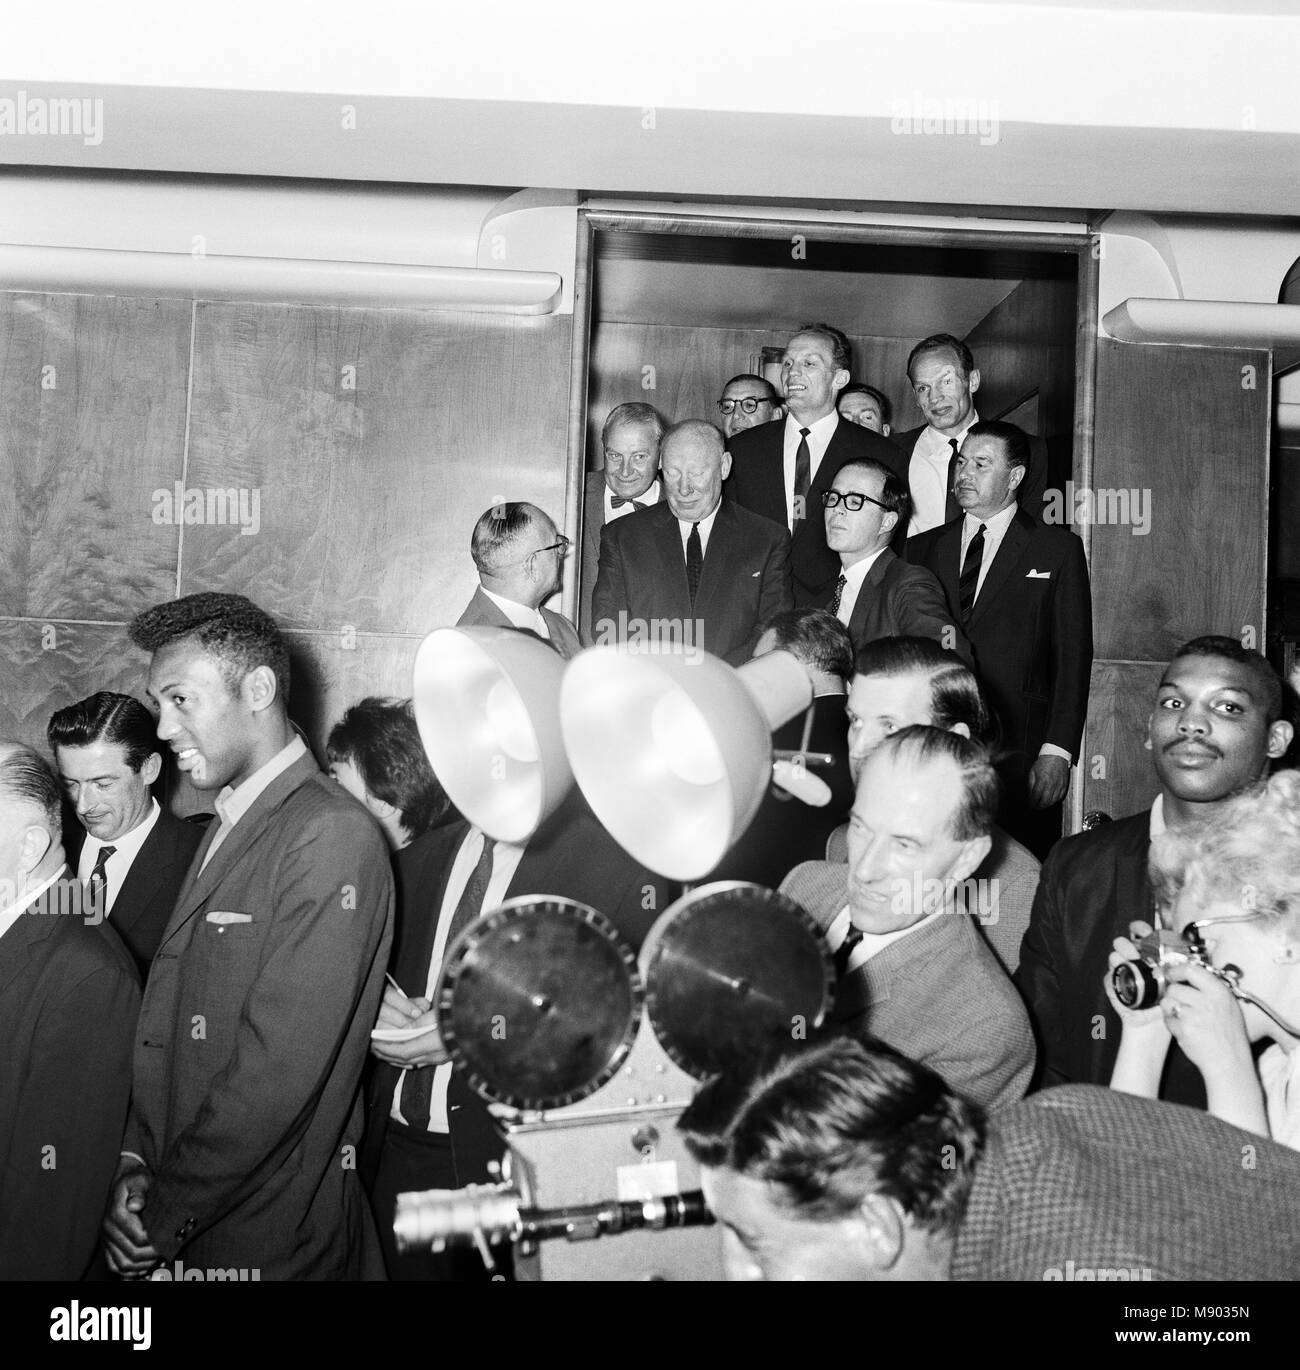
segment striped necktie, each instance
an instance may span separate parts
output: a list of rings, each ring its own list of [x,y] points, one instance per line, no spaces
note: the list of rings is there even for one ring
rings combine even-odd
[[[975,601],[985,544],[986,525],[981,523],[966,552],[959,579],[959,591],[960,611],[963,628],[967,626]]]

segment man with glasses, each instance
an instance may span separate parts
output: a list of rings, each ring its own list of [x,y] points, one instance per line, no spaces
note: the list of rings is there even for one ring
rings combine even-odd
[[[931,570],[905,562],[888,547],[897,526],[907,520],[909,504],[908,492],[896,474],[871,458],[854,458],[843,465],[822,497],[827,546],[839,555],[841,569],[826,606],[848,630],[855,654],[866,643],[883,637],[904,636],[931,638],[969,662],[969,644],[948,610],[940,584]]]
[[[477,521],[471,539],[471,553],[479,575],[479,586],[456,626],[494,626],[528,631],[548,642],[567,660],[583,649],[574,626],[566,618],[542,605],[561,588],[564,560],[571,544],[545,512],[528,502],[507,502],[493,505]]]
[[[725,386],[722,397],[717,403],[724,434],[728,441],[738,433],[771,421],[780,414],[780,401],[772,384],[760,376],[747,373],[733,377]]]
[[[591,599],[598,568],[602,527],[658,503],[662,496],[659,468],[660,447],[667,423],[655,407],[643,402],[628,402],[617,405],[607,414],[601,433],[604,467],[586,476],[583,519],[579,622],[585,644],[591,644]]]

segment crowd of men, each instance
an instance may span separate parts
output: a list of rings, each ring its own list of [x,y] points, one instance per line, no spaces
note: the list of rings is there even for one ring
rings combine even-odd
[[[721,390],[720,425],[621,403],[602,428],[604,467],[587,479],[578,624],[550,609],[571,543],[541,508],[496,503],[475,524],[469,549],[480,582],[458,623],[526,632],[570,659],[587,643],[623,640],[637,623],[738,665],[774,650],[793,654],[813,682],[813,706],[773,738],[808,755],[831,800],[813,807],[773,790],[710,878],[747,879],[784,891],[813,917],[836,968],[828,1042],[704,1089],[682,1122],[727,1239],[733,1274],[1022,1277],[1038,1211],[1066,1201],[1040,1173],[1041,1192],[1007,1201],[1008,1155],[1086,1176],[1070,1191],[1101,1251],[1146,1190],[1099,1182],[1118,1135],[1171,1159],[1271,1129],[1263,1114],[1173,1115],[1159,1100],[1217,1112],[1206,1054],[1167,1013],[1158,1059],[1120,1042],[1153,1039],[1108,989],[1112,958],[1153,908],[1150,843],[1224,815],[1284,760],[1294,736],[1294,698],[1264,657],[1220,636],[1189,641],[1167,666],[1152,704],[1149,745],[1161,795],[1151,810],[1061,841],[1061,804],[1081,742],[1091,661],[1091,605],[1082,547],[1074,533],[1038,519],[1047,470],[1041,443],[974,410],[980,375],[965,344],[943,334],[916,346],[907,372],[927,425],[894,435],[884,394],[852,380],[847,340],[827,324],[808,324],[789,339],[779,392],[761,376],[735,376]],[[182,1266],[257,1271],[260,1279],[486,1279],[477,1252],[398,1252],[391,1227],[396,1194],[487,1181],[504,1148],[497,1121],[448,1056],[432,1000],[447,950],[471,919],[518,894],[560,895],[599,909],[634,950],[677,892],[613,841],[575,790],[526,842],[498,841],[457,812],[427,762],[410,701],[363,699],[329,733],[326,777],[290,718],[289,651],[272,617],[241,595],[199,593],[145,610],[128,631],[150,660],[145,699],[104,691],[57,711],[47,725],[51,760],[16,742],[0,745],[0,1279],[159,1278]],[[1241,1256],[1227,1218],[1214,1238],[1162,1237],[1170,1275],[1257,1273],[1282,1247],[1268,1234]],[[167,755],[214,812],[178,820],[153,795]],[[1260,1222],[1279,1191],[1226,1178],[1221,1206]],[[883,1156],[907,1184],[872,1183]],[[947,1147],[961,1162],[930,1175]]]

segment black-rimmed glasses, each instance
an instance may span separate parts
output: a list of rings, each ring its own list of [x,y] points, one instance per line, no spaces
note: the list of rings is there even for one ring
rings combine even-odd
[[[718,402],[718,407],[723,416],[730,416],[738,405],[744,415],[751,415],[755,413],[760,405],[772,403],[768,399],[752,397],[747,397],[739,399],[723,399]]]
[[[852,512],[857,512],[861,510],[864,503],[869,502],[888,512],[894,512],[877,499],[858,492],[841,492],[833,490],[823,492],[821,498],[823,506],[828,509],[832,509],[842,503],[846,509]]]

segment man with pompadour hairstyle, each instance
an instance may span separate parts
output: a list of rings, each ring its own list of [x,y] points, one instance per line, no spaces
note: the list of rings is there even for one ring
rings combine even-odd
[[[139,614],[130,627],[131,642],[152,654],[147,692],[159,708],[158,733],[197,788],[214,795],[217,816],[196,856],[162,939],[142,1006],[136,1042],[133,1097],[117,1179],[103,1225],[109,1265],[125,1277],[145,1276],[160,1262],[255,1270],[262,1279],[353,1279],[379,1276],[378,1242],[354,1165],[362,1127],[359,1086],[391,942],[393,891],[387,847],[370,817],[321,772],[288,718],[289,656],[284,639],[270,617],[243,596],[203,592]]]
[[[102,691],[52,714],[46,733],[67,798],[79,821],[64,837],[68,860],[83,885],[104,902],[104,911],[135,960],[143,983],[145,979],[191,861],[203,837],[203,827],[173,816],[152,797],[151,786],[159,779],[163,761],[152,714],[140,701],[120,693]]]

